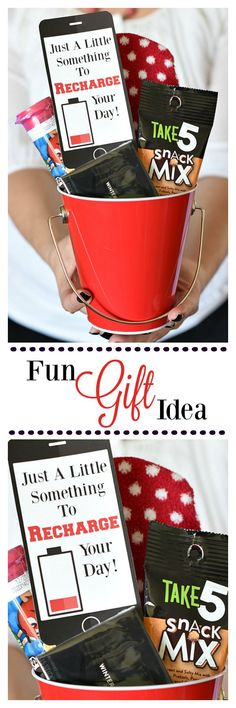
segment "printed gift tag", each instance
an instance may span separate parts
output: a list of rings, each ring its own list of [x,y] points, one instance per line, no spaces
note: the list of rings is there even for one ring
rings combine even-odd
[[[68,167],[76,167],[98,157],[123,143],[134,139],[131,114],[114,29],[112,15],[106,11],[97,13],[43,20],[40,24],[40,32],[44,56],[60,139],[64,164]]]
[[[46,440],[26,441],[9,442],[9,457],[13,487],[26,555],[41,637],[47,644],[56,644],[99,623],[119,611],[139,602],[132,559],[109,443],[105,442],[66,441],[54,442]]]

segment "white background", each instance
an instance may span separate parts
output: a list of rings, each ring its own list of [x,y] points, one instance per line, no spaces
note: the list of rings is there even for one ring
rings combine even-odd
[[[27,345],[26,352],[9,352],[9,362],[11,369],[11,381],[12,391],[18,394],[14,396],[9,418],[9,430],[24,430],[53,429],[93,431],[99,428],[99,416],[105,412],[104,425],[114,430],[168,430],[217,430],[226,429],[228,422],[228,414],[225,396],[225,378],[222,373],[227,365],[227,353],[219,350],[211,353],[199,351],[181,352],[172,351],[174,345],[169,345],[170,351],[165,352],[162,344],[160,352],[145,352],[141,345],[141,352],[119,352],[114,349],[112,353],[104,350],[91,352],[85,344],[83,352],[43,352],[37,351],[32,354]],[[122,360],[125,366],[124,377],[116,392],[106,399],[108,405],[113,405],[118,392],[122,391],[120,409],[115,423],[111,427],[112,411],[103,411],[96,401],[81,396],[77,393],[74,381],[46,381],[46,368],[37,363],[40,373],[35,381],[27,381],[29,374],[28,360],[39,360],[52,365],[66,363],[74,364],[76,376],[82,372],[92,371],[81,382],[81,390],[89,395],[95,396],[95,386],[97,377],[102,367],[112,360]],[[129,382],[131,397],[139,369],[144,364],[148,370],[154,370],[154,382],[148,400],[154,395],[158,398],[165,398],[169,402],[178,397],[182,404],[188,402],[194,406],[200,401],[206,405],[208,419],[204,421],[188,420],[157,420],[158,409],[156,402],[146,411],[142,404],[140,419],[132,422],[130,408],[125,409],[123,405],[125,386]],[[102,390],[103,393],[113,388],[120,375],[120,364],[114,363],[108,367]],[[138,396],[139,401],[143,390],[143,386]],[[54,369],[50,369],[53,377]]]

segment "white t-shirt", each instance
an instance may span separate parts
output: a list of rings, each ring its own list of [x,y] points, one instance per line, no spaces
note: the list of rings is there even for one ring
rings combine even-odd
[[[179,84],[198,88],[217,90],[219,95],[214,125],[201,168],[201,177],[209,175],[227,177],[227,10],[220,8],[176,9],[164,8],[144,17],[124,21],[118,14],[114,17],[116,32],[131,32],[145,36],[167,47],[174,55]],[[72,315],[62,309],[54,276],[50,269],[21,235],[9,219],[9,316],[19,324],[60,340],[81,342],[94,341],[93,336],[88,334],[90,326],[85,315],[78,313]],[[41,19],[79,13],[74,9],[10,9],[9,15],[9,172],[29,167],[43,167],[42,158],[21,126],[15,126],[15,117],[19,112],[50,94],[43,59],[38,27]],[[182,332],[196,325],[223,303],[227,296],[227,260],[226,258],[201,295],[199,312],[185,321],[181,328]],[[166,338],[174,336],[172,331]]]

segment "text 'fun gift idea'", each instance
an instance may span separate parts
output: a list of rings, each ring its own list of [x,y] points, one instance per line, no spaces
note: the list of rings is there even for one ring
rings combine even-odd
[[[54,105],[64,164],[68,167],[77,167],[91,159],[96,158],[122,143],[134,139],[133,130],[131,126],[131,113],[128,105],[126,88],[119,56],[111,13],[103,12],[41,21],[40,32],[49,83]]]
[[[138,594],[135,585],[135,578],[109,443],[92,443],[72,441],[52,442],[41,440],[37,441],[11,441],[9,445],[9,456],[13,487],[30,576],[41,639],[49,644],[56,644],[99,623],[117,612],[138,602]]]

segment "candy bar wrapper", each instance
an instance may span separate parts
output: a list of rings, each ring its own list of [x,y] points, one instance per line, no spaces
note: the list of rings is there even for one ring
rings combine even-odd
[[[114,199],[152,197],[157,195],[155,188],[140,160],[133,144],[129,142],[113,150],[104,156],[92,161],[82,168],[74,171],[72,174],[62,178],[62,184],[66,192],[75,195],[90,197]]]
[[[120,613],[83,634],[76,636],[44,655],[31,662],[35,670],[40,672],[46,679],[60,683],[106,687],[121,686],[139,686],[172,683],[165,667],[148,636],[144,628],[142,619],[136,607],[132,607]]]
[[[46,97],[40,101],[24,110],[16,116],[16,124],[21,124],[31,139],[49,170],[52,175],[56,180],[59,185],[61,176],[66,174],[70,171],[63,165],[58,133],[57,131],[52,101],[50,97]]]
[[[163,85],[144,80],[141,89],[139,111],[139,155],[160,195],[188,191],[196,186],[207,143],[213,124],[217,99],[217,93],[213,91]]]
[[[20,545],[8,551],[8,594],[9,598],[8,605],[8,621],[9,627],[16,639],[22,647],[27,658],[33,657],[43,653],[45,648],[40,639],[38,629],[38,625],[32,595],[23,546]]]
[[[174,683],[196,680],[212,676],[224,670],[228,649],[228,588],[227,584],[228,548],[228,536],[207,532],[193,531],[171,527],[152,521],[149,528],[145,565],[145,626]]]
[[[139,603],[137,584],[110,446],[107,441],[37,440],[19,440],[9,442],[9,457],[14,494],[19,518],[40,634],[42,641],[50,645],[56,645],[112,616],[121,610]]]

